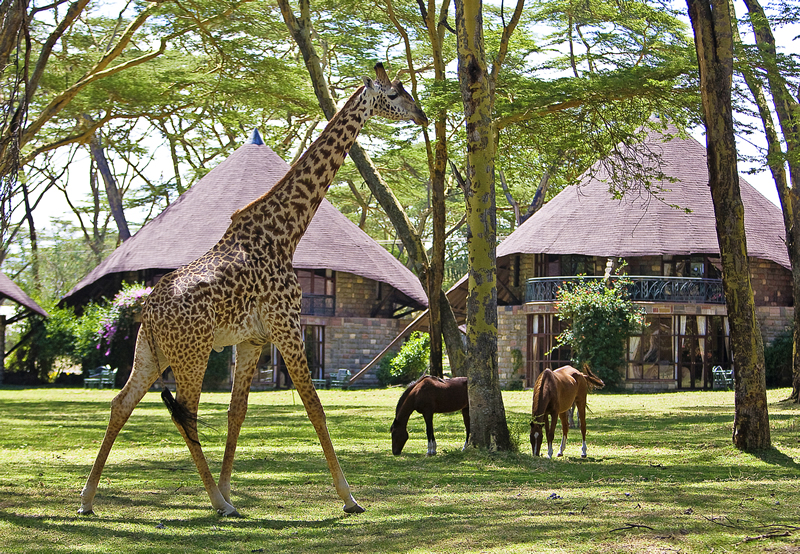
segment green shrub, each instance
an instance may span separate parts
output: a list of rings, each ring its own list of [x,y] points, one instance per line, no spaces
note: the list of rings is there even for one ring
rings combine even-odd
[[[58,372],[54,369],[58,359],[69,363],[77,361],[75,346],[75,333],[77,319],[71,309],[52,308],[48,308],[49,318],[31,317],[24,321],[23,334],[25,338],[6,362],[8,372],[5,379],[6,383],[28,384],[49,383],[55,380]]]
[[[633,303],[626,291],[629,281],[623,277],[610,279],[608,283],[601,280],[586,280],[569,287],[562,287],[557,294],[557,318],[568,323],[569,327],[558,337],[559,345],[568,345],[572,350],[572,362],[579,368],[585,363],[611,388],[621,383],[622,375],[620,371],[625,359],[626,338],[642,325],[643,310]]]
[[[793,331],[790,329],[780,334],[770,345],[764,348],[766,382],[768,387],[776,387],[791,386],[792,382],[793,364]]]
[[[208,363],[202,386],[203,390],[208,391],[221,390],[223,383],[230,377],[230,363],[232,355],[232,347],[228,346],[219,352],[212,350],[210,354]]]
[[[430,339],[427,333],[414,332],[395,356],[385,356],[381,361],[376,374],[382,386],[410,383],[420,377],[428,367],[430,356]]]

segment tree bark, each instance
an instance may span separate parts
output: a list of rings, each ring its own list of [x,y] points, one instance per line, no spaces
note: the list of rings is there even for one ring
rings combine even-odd
[[[735,400],[733,443],[740,450],[751,451],[769,448],[771,444],[767,407],[762,337],[756,315],[751,284],[744,223],[744,210],[740,194],[731,100],[731,86],[733,70],[733,51],[732,20],[728,0],[686,0],[694,34],[697,53],[706,130],[709,179],[723,270],[723,283],[731,332],[732,351],[735,362],[734,396]]]
[[[786,233],[787,248],[792,268],[793,296],[795,305],[793,338],[793,387],[791,398],[796,402],[800,402],[800,308],[800,239],[797,235],[800,231],[800,169],[797,162],[800,149],[800,104],[789,92],[786,82],[777,66],[775,40],[763,9],[757,0],[745,0],[755,37],[756,44],[761,55],[759,62],[767,76],[767,81],[787,151],[785,157],[788,161],[790,186],[788,186],[780,137],[774,125],[761,84],[751,72],[745,71],[745,78],[757,104],[764,128],[768,147],[768,163],[780,197]]]
[[[482,10],[482,0],[455,0],[458,59],[458,72],[465,113],[467,145],[467,184],[466,205],[468,229],[469,289],[467,300],[467,337],[470,417],[471,423],[469,445],[492,450],[509,450],[511,445],[498,378],[496,258],[496,218],[494,169],[495,155],[494,127],[492,121],[492,95],[484,48]]]
[[[97,132],[93,134],[90,143],[90,151],[105,185],[105,189],[110,211],[116,223],[120,240],[123,242],[129,239],[131,236],[126,218],[124,212],[121,195],[114,176],[111,170],[106,157]]]

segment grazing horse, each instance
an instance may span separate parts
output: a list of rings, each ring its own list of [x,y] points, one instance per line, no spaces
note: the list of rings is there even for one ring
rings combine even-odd
[[[396,416],[391,426],[392,446],[393,455],[399,455],[408,439],[407,423],[410,417],[415,410],[423,415],[425,421],[428,444],[427,456],[432,456],[436,454],[436,442],[434,436],[432,420],[434,413],[447,413],[461,410],[466,430],[466,436],[468,442],[470,431],[470,423],[468,399],[467,377],[457,377],[446,380],[429,376],[424,376],[408,386],[399,399],[396,409]]]
[[[564,366],[556,370],[544,369],[534,385],[530,438],[533,456],[539,456],[545,427],[548,445],[548,458],[552,458],[553,448],[552,446],[557,418],[560,417],[562,426],[562,442],[557,456],[563,456],[568,430],[567,412],[573,404],[577,405],[583,442],[580,456],[585,457],[587,449],[585,439],[586,427],[585,418],[586,398],[588,390],[604,387],[603,381],[592,373],[588,366],[584,366],[586,374],[571,366]]]

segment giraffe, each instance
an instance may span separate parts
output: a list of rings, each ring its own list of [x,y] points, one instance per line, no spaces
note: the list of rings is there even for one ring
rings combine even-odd
[[[318,208],[328,188],[367,119],[375,115],[392,120],[409,120],[426,127],[428,119],[399,81],[390,82],[382,63],[375,66],[376,79],[367,78],[288,173],[261,197],[233,214],[230,226],[219,242],[200,258],[164,276],[153,289],[142,310],[142,323],[137,338],[131,377],[113,401],[107,431],[81,495],[80,514],[92,514],[94,498],[105,462],[116,438],[131,412],[168,365],[175,375],[176,397],[166,389],[161,393],[190,452],[213,508],[222,516],[239,516],[231,501],[231,477],[238,436],[246,414],[249,389],[263,345],[270,341],[278,347],[316,432],[337,491],[347,513],[359,513],[365,510],[355,501],[336,456],[326,424],[324,410],[311,380],[300,329],[301,291],[291,263],[295,248]],[[198,438],[196,420],[202,383],[210,351],[237,344],[235,365],[229,409],[226,445],[218,484],[212,476]]]

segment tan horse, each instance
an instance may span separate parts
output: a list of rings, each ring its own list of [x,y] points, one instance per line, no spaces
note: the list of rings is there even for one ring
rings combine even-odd
[[[577,405],[583,442],[581,456],[586,457],[587,448],[585,438],[586,430],[585,415],[587,391],[605,386],[603,381],[592,373],[588,366],[584,366],[586,374],[571,366],[564,366],[554,371],[549,369],[544,369],[534,385],[530,438],[533,456],[539,456],[543,438],[543,426],[547,436],[548,448],[548,458],[552,458],[553,448],[552,446],[557,418],[561,418],[562,430],[562,442],[557,456],[563,456],[569,427],[568,423],[567,412],[573,404]]]

